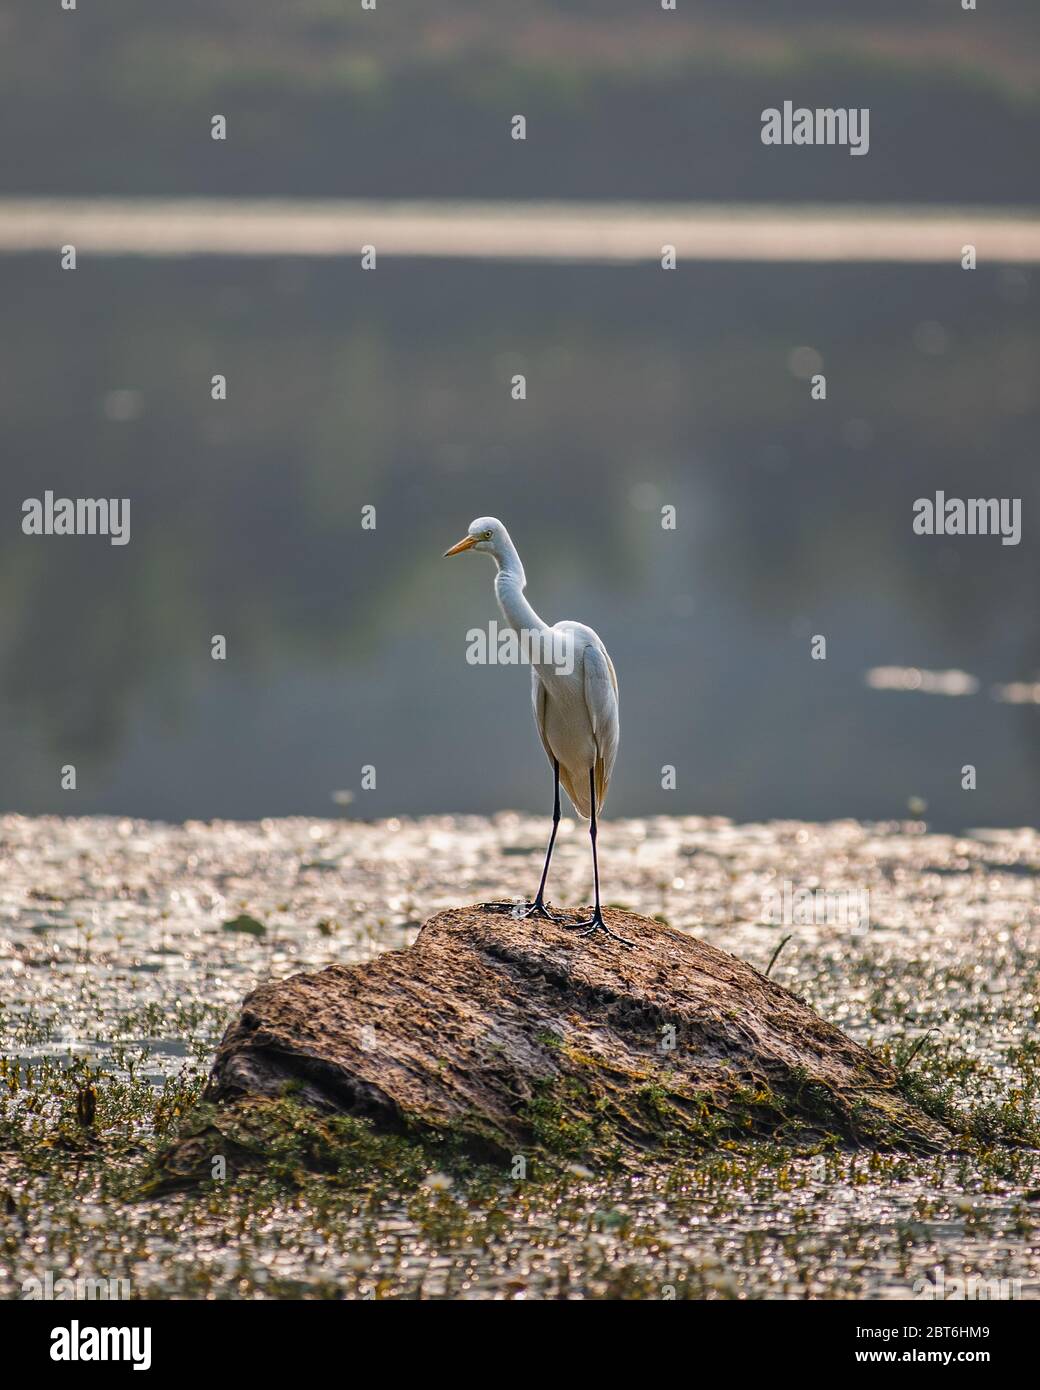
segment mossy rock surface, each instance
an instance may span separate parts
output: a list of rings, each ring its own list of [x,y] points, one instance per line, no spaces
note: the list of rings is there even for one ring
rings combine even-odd
[[[627,911],[607,911],[610,927],[636,943],[633,951],[600,936],[584,940],[564,926],[476,906],[442,912],[427,921],[413,945],[357,966],[335,966],[262,986],[250,995],[219,1046],[204,1099],[212,1106],[281,1097],[331,1116],[349,1116],[374,1132],[460,1144],[477,1158],[543,1152],[565,1159],[627,1163],[743,1141],[771,1140],[805,1148],[823,1143],[920,1150],[950,1147],[951,1134],[903,1094],[893,1069],[754,968],[704,942]]]

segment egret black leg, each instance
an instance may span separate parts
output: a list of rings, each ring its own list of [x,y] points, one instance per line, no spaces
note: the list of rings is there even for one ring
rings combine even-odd
[[[516,903],[504,902],[483,903],[482,906],[502,911],[510,911],[519,918],[534,917],[542,917],[554,921],[560,920],[547,908],[544,895],[550,864],[561,815],[559,767],[559,761],[554,758],[554,806],[552,827],[540,882],[536,897],[532,904],[521,905]]]
[[[598,866],[597,841],[598,836],[596,806],[596,794],[594,768],[589,773],[590,786],[591,814],[590,834],[593,860],[595,905],[593,915],[590,919],[567,925],[576,929],[581,928],[580,936],[589,937],[598,931],[602,931],[610,938],[629,947],[634,947],[634,943],[614,932],[605,922],[602,915]]]
[[[554,759],[554,805],[552,827],[540,882],[535,901],[530,910],[528,916],[539,912],[549,915],[546,910],[544,896],[550,864],[561,815],[559,765],[558,760]]]

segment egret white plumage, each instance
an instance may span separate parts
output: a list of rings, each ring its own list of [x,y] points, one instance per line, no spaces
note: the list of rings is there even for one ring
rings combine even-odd
[[[618,749],[620,731],[616,672],[602,641],[593,629],[571,620],[547,625],[525,597],[526,577],[519,555],[503,523],[494,517],[481,517],[471,522],[466,536],[444,553],[446,557],[472,550],[491,555],[496,564],[495,594],[504,619],[542,658],[532,660],[532,700],[536,727],[554,775],[554,806],[552,827],[537,897],[520,914],[557,920],[546,905],[545,890],[560,817],[560,781],[579,815],[590,819],[595,901],[592,918],[566,925],[581,929],[583,937],[599,932],[629,947],[633,944],[611,930],[604,920],[601,906],[597,846],[597,816],[605,800]],[[568,659],[562,663],[552,658],[564,647]]]

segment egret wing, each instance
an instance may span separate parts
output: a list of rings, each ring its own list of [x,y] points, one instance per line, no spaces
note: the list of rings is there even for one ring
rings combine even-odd
[[[546,690],[544,685],[539,676],[536,668],[532,666],[531,670],[532,678],[532,702],[534,717],[539,736],[550,765],[554,765],[555,757],[547,740],[545,732]]]
[[[620,732],[618,691],[616,674],[609,656],[600,643],[590,643],[585,649],[583,661],[584,691],[586,704],[597,748],[595,774],[598,810],[605,800],[616,758]]]

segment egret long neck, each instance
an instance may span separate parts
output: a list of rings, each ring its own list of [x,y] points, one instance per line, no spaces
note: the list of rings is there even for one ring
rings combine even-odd
[[[501,556],[495,555],[498,570],[495,581],[496,597],[501,611],[506,621],[517,634],[523,630],[543,632],[547,626],[529,603],[524,594],[526,576],[517,552],[510,541]]]

